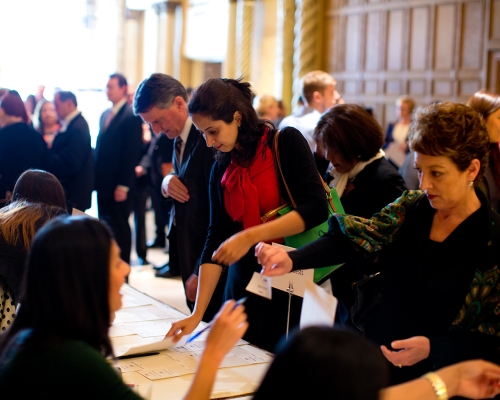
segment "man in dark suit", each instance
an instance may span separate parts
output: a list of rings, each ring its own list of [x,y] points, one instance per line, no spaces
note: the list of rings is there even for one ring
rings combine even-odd
[[[50,150],[47,170],[52,173],[59,179],[65,191],[68,206],[83,211],[91,207],[91,196],[93,185],[93,175],[91,139],[88,124],[77,108],[76,96],[72,92],[61,91],[55,94],[54,102],[56,111],[63,122],[63,127],[56,137]]]
[[[211,149],[207,147],[203,138],[192,124],[187,111],[187,93],[182,84],[172,77],[162,74],[153,74],[139,85],[134,100],[134,112],[150,125],[155,133],[163,133],[174,140],[174,153],[173,157],[174,173],[168,175],[164,178],[162,189],[164,196],[174,199],[170,214],[169,231],[169,262],[171,267],[178,266],[184,283],[188,307],[193,311],[198,281],[197,276],[200,258],[205,242],[209,220],[209,209],[208,186],[210,172],[213,161],[213,154]],[[221,306],[223,290],[226,282],[223,274],[203,319],[206,321],[211,319]]]
[[[121,250],[121,258],[129,264],[131,248],[131,231],[128,220],[133,207],[133,192],[136,182],[135,167],[141,158],[142,136],[142,120],[134,115],[131,107],[127,102],[127,81],[123,75],[116,73],[110,76],[107,86],[107,96],[113,106],[102,114],[100,122],[100,130],[97,140],[94,159],[95,179],[95,188],[97,192],[98,212],[99,219],[106,222],[110,227]]]

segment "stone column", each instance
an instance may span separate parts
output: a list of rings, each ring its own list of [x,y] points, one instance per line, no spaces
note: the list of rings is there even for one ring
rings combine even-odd
[[[252,38],[253,26],[254,0],[238,0],[237,4],[236,33],[236,77],[243,77],[243,80],[248,81],[251,77],[251,60]]]
[[[321,68],[321,56],[322,47],[320,38],[323,26],[323,17],[322,13],[323,9],[323,2],[319,0],[295,0],[296,7],[295,14],[295,29],[294,52],[293,61],[294,65],[293,74],[293,104],[295,104],[300,94],[300,78],[306,73]]]
[[[228,33],[227,52],[225,61],[223,63],[222,69],[222,73],[223,77],[232,78],[236,78],[236,37],[237,15],[237,0],[229,0],[229,10]]]
[[[281,94],[281,99],[291,114],[293,108],[291,103],[293,95],[292,87],[293,83],[293,72],[294,42],[295,12],[295,0],[278,0],[277,27],[277,46],[279,54],[278,59],[278,63],[276,66],[276,76],[279,77],[279,83],[277,79],[277,93]]]

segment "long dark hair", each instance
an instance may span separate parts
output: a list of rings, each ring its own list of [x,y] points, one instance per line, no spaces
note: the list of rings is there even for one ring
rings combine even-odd
[[[70,339],[83,341],[99,351],[105,356],[112,355],[112,349],[108,333],[110,318],[108,294],[109,286],[109,264],[112,239],[109,229],[102,223],[94,219],[82,217],[58,217],[45,225],[36,235],[27,259],[27,269],[24,279],[19,311],[11,327],[0,339],[0,354],[5,350],[12,338],[24,330],[31,329],[33,333],[24,344],[26,350],[33,351],[49,343]]]
[[[265,125],[270,129],[271,137],[275,130],[274,125],[269,121],[259,119],[255,110],[252,105],[253,94],[250,88],[250,84],[239,79],[214,78],[208,80],[193,91],[188,106],[189,115],[198,114],[213,120],[221,120],[228,124],[232,122],[236,111],[240,112],[242,118],[240,127],[238,132],[237,143],[240,150],[233,149],[238,153],[239,160],[245,161],[254,158],[260,138],[263,136]],[[216,160],[220,162],[224,162],[230,159],[230,153],[226,153],[218,151],[215,156]]]
[[[324,399],[332,397],[345,400],[377,400],[379,390],[387,386],[389,382],[389,374],[388,365],[379,348],[361,336],[327,327],[317,327],[306,328],[297,333],[276,352],[276,356],[255,395],[253,400],[268,400],[280,398],[315,399]],[[295,376],[300,377],[299,381],[291,379]]]

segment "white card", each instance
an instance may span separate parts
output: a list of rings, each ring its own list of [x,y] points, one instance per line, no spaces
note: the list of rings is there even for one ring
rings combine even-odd
[[[308,326],[313,326],[322,325],[333,326],[338,302],[336,298],[317,285],[313,281],[309,280],[306,283],[306,287],[302,307],[300,321],[300,328],[302,329]]]
[[[254,272],[252,278],[245,289],[250,292],[266,298],[270,300],[272,299],[271,278],[256,272]]]

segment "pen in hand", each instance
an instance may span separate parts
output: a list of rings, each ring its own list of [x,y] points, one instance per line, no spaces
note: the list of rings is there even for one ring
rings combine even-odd
[[[212,324],[213,324],[214,320],[213,320],[208,323],[206,327],[190,336],[186,343],[187,344],[193,341],[210,328],[211,328]],[[247,297],[244,297],[236,301],[234,305],[233,310],[244,303],[247,299]]]

